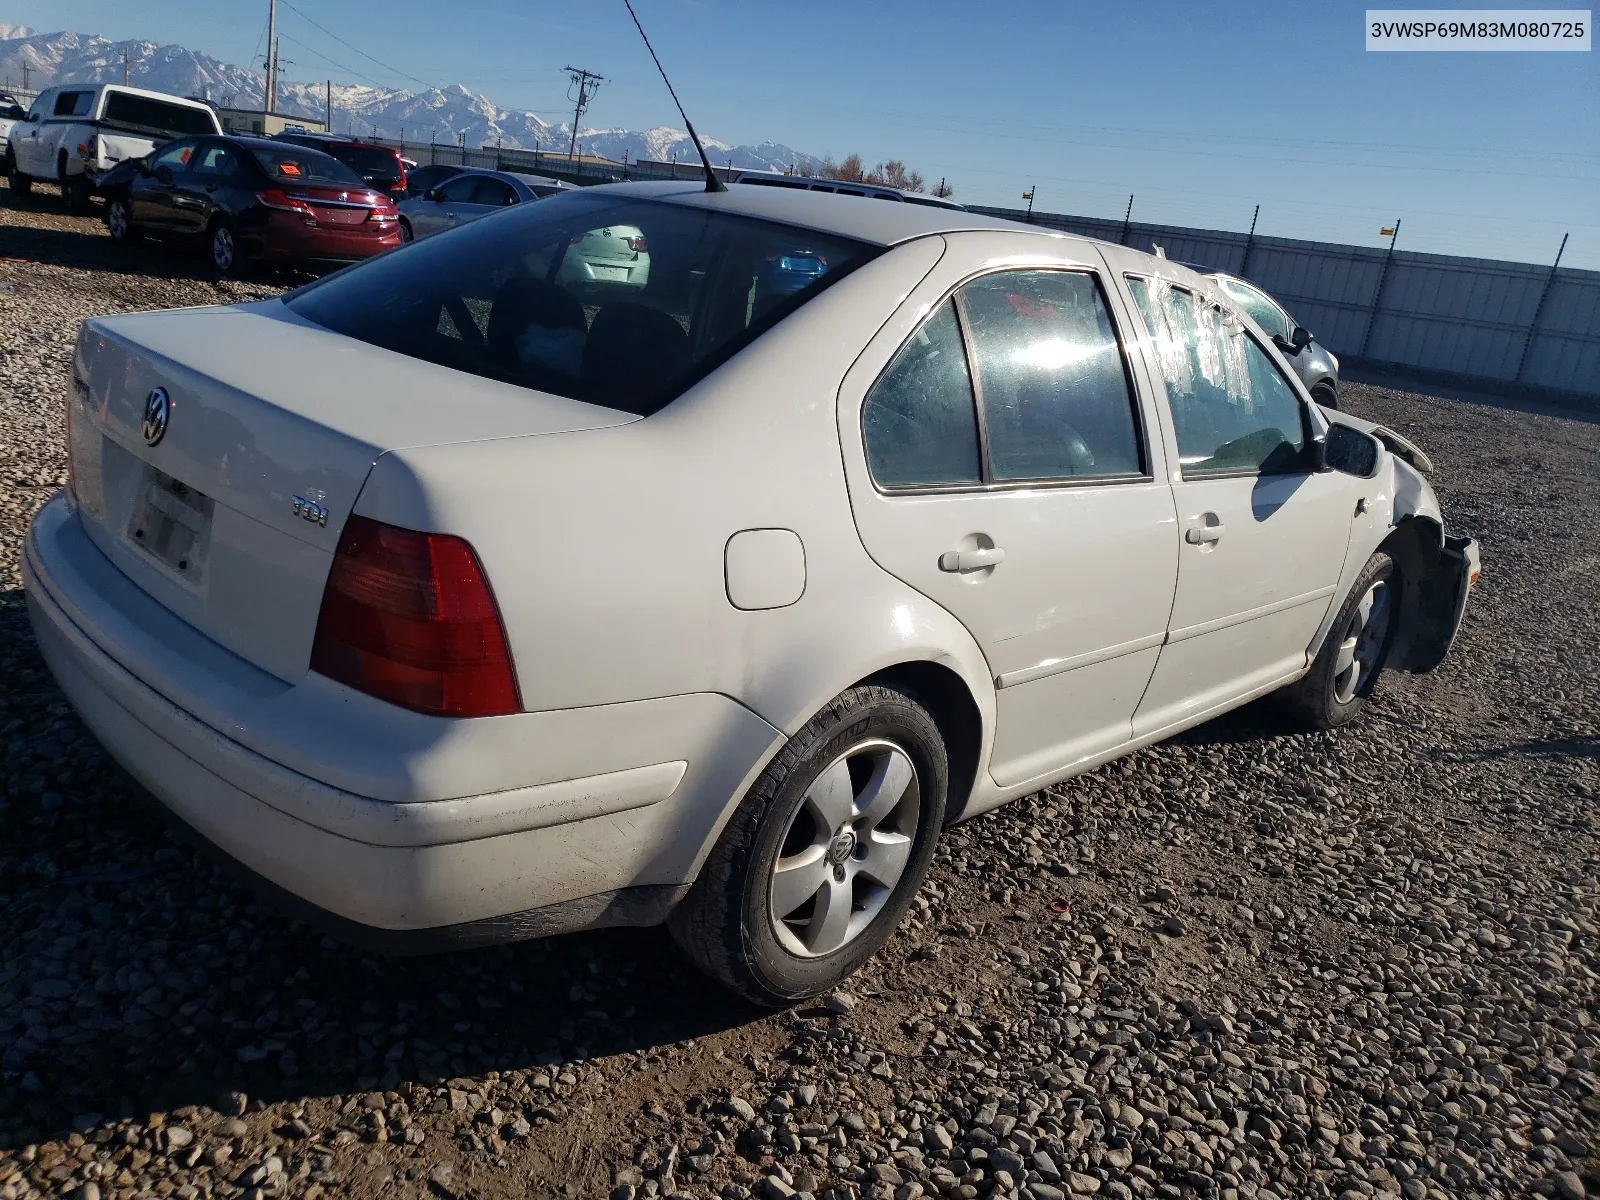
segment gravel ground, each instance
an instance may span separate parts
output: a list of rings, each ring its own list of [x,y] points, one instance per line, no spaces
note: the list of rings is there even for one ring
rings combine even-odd
[[[614,931],[429,959],[378,960],[327,939],[278,913],[168,830],[151,802],[95,746],[48,677],[26,626],[16,560],[26,518],[64,479],[59,415],[75,321],[93,313],[264,295],[277,283],[212,284],[191,261],[115,251],[94,221],[53,216],[53,196],[16,206],[0,195],[0,965],[0,1196],[496,1197],[945,1196],[1458,1197],[1600,1193],[1596,809],[1600,791],[1600,423],[1351,385],[1349,406],[1407,432],[1434,455],[1448,519],[1482,538],[1487,571],[1452,660],[1430,678],[1389,677],[1365,720],[1335,735],[1288,735],[1257,705],[949,832],[911,923],[843,993],[811,1007],[760,1013],[705,986],[656,931]]]

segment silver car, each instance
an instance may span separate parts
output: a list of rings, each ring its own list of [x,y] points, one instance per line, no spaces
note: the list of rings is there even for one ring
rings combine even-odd
[[[433,235],[521,203],[526,203],[572,189],[572,185],[553,178],[520,173],[478,170],[460,173],[417,197],[408,198],[399,204],[402,239],[408,242]]]
[[[1256,286],[1236,277],[1218,272],[1202,270],[1268,334],[1317,403],[1328,408],[1338,409],[1338,360],[1327,348],[1316,342],[1313,335],[1290,316],[1273,298]]]

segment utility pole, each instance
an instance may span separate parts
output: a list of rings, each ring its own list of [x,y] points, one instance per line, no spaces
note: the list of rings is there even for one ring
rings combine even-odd
[[[331,98],[331,78],[325,81],[325,127],[328,133],[333,134],[333,120]]]
[[[1036,185],[1031,185],[1029,190],[1023,194],[1023,198],[1027,200],[1028,204],[1025,220],[1030,224],[1033,208]]]
[[[30,91],[29,84],[30,65],[25,60],[21,66],[23,77],[22,86],[22,90],[26,92]]]
[[[569,150],[569,161],[575,157],[576,152],[579,123],[600,84],[605,81],[603,77],[593,72],[569,66],[565,68],[573,85],[577,88],[577,94]]]
[[[267,36],[267,48],[268,56],[264,94],[264,111],[271,112],[275,110],[277,61],[277,36],[275,30],[276,0],[269,0],[269,16]]]
[[[1134,199],[1134,195],[1130,194],[1125,213],[1125,216],[1119,240],[1119,244],[1126,245],[1130,228],[1131,216],[1131,211]]]

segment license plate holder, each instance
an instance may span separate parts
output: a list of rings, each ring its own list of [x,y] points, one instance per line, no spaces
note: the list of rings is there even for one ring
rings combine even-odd
[[[200,492],[146,464],[131,511],[126,536],[128,541],[162,566],[174,577],[187,585],[198,588],[204,581],[210,545],[214,500]]]

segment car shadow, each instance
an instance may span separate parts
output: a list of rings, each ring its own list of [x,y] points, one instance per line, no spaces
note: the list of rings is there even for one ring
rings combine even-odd
[[[0,213],[8,209],[50,214],[61,219],[62,227],[0,223],[0,261],[21,261],[169,280],[216,281],[218,276],[198,247],[145,240],[128,246],[113,242],[103,225],[103,207],[95,200],[88,215],[76,216],[66,214],[52,188],[42,197],[35,193],[21,198],[0,187]],[[292,286],[310,278],[296,273],[251,268],[241,276],[248,281]]]
[[[426,957],[385,958],[330,939],[261,898],[233,872],[171,830],[158,803],[98,749],[54,683],[28,628],[20,589],[0,593],[0,754],[9,768],[0,779],[0,1151],[60,1136],[90,1123],[221,1102],[236,1091],[262,1103],[398,1088],[657,1049],[758,1021],[765,1012],[704,979],[658,929],[612,929]]]

